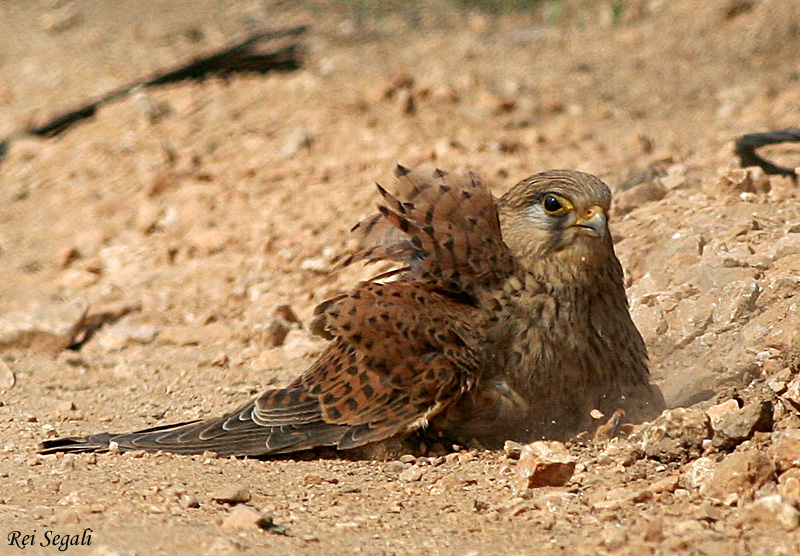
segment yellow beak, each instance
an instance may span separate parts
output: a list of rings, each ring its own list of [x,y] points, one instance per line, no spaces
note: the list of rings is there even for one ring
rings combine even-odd
[[[575,222],[572,226],[577,228],[577,231],[586,235],[597,238],[607,235],[607,220],[606,215],[602,207],[594,205],[585,210],[582,215],[578,216]]]

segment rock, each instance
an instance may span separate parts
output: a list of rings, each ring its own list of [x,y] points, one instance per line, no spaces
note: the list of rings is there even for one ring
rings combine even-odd
[[[301,328],[301,322],[289,304],[280,304],[273,310],[273,317],[268,329],[268,342],[271,346],[276,347],[283,345],[287,336],[291,330]]]
[[[778,480],[778,492],[785,499],[792,502],[796,507],[800,508],[800,468],[792,468],[781,474]]]
[[[772,443],[767,452],[778,472],[783,473],[791,469],[800,468],[800,430],[794,429],[789,429],[772,433]]]
[[[785,385],[785,389],[782,394],[782,398],[790,402],[796,409],[800,409],[800,376],[796,376]]]
[[[759,488],[774,478],[775,472],[775,466],[765,454],[756,450],[740,452],[735,452],[718,464],[712,476],[700,489],[701,495],[717,499],[730,505],[753,493]]]
[[[67,508],[59,512],[55,517],[56,523],[61,524],[76,524],[80,522],[80,515],[76,510],[71,508]]]
[[[679,461],[685,461],[701,456],[703,449],[703,442],[711,437],[713,433],[710,419],[704,411],[694,407],[688,408],[677,408],[665,411],[645,429],[642,441],[642,448],[648,457],[664,462]]]
[[[572,478],[577,462],[576,458],[571,455],[563,443],[555,441],[536,441],[524,446],[521,452],[519,462],[516,468],[516,475],[512,484],[520,490],[545,486],[563,486]]]
[[[523,444],[510,440],[506,440],[504,444],[503,450],[506,456],[510,459],[519,459],[521,455],[523,448]]]
[[[149,324],[123,323],[118,323],[110,326],[103,327],[97,335],[96,340],[99,346],[107,351],[112,351],[121,349],[129,345],[138,344],[147,344],[152,342],[155,338],[159,331],[157,327]]]
[[[768,432],[772,430],[773,420],[773,406],[771,401],[767,400],[747,404],[741,409],[729,415],[721,420],[714,429],[714,435],[712,439],[712,445],[719,450],[730,450],[742,442],[749,439],[757,432]]]
[[[767,193],[770,189],[770,184],[769,179],[764,170],[758,167],[748,167],[744,168],[722,169],[719,174],[718,178],[711,189],[710,187],[708,192],[713,194],[716,191],[744,193]]]
[[[185,494],[180,497],[180,502],[183,507],[190,508],[199,508],[200,506],[199,500],[193,495]]]
[[[792,531],[800,527],[800,512],[779,494],[773,494],[758,499],[746,507],[740,512],[735,521],[738,526],[751,527],[777,526],[787,531]]]
[[[308,129],[302,125],[298,125],[287,134],[281,147],[278,152],[278,157],[285,159],[289,159],[293,157],[304,148],[308,148],[313,144],[314,137]]]
[[[7,391],[11,389],[15,386],[16,382],[16,376],[14,372],[8,364],[4,360],[0,359],[0,391]]]
[[[716,429],[718,423],[728,416],[738,411],[740,407],[737,401],[733,399],[729,399],[724,402],[715,405],[708,408],[706,412],[711,421],[712,428]]]
[[[231,504],[237,504],[247,502],[251,499],[251,494],[248,488],[240,485],[231,485],[215,492],[210,495],[211,499],[217,502]]]
[[[420,480],[425,473],[424,469],[418,466],[414,465],[406,469],[399,474],[399,478],[404,481],[409,482],[415,482]]]
[[[618,217],[632,211],[632,210],[649,202],[661,200],[666,195],[667,191],[660,181],[655,180],[638,184],[625,191],[619,192],[614,197],[614,218]]]
[[[210,228],[206,229],[193,229],[188,235],[188,241],[199,250],[200,254],[208,255],[223,251],[227,245],[231,240],[230,234],[218,228]]]
[[[216,538],[205,553],[204,556],[232,556],[244,552],[245,548],[239,543],[233,540],[226,538]]]
[[[716,461],[709,457],[701,457],[685,465],[682,483],[688,489],[698,491],[711,479],[717,466]]]
[[[272,520],[264,516],[259,512],[253,508],[245,505],[236,505],[229,513],[223,521],[223,527],[227,527],[235,529],[270,529],[273,525]]]
[[[0,316],[0,349],[5,348],[22,349],[54,353],[73,345],[83,330],[88,309],[88,303],[80,298],[66,301],[50,300],[46,302],[36,302],[23,310],[13,311]]]

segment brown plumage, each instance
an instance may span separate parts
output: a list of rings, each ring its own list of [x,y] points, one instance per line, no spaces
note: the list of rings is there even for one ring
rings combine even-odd
[[[287,387],[267,391],[252,402],[221,418],[167,426],[124,434],[101,434],[44,441],[41,452],[105,450],[113,441],[121,449],[256,456],[285,453],[321,446],[349,449],[428,426],[435,432],[464,441],[474,437],[487,446],[500,446],[505,439],[527,440],[564,437],[590,425],[592,408],[609,414],[622,408],[633,421],[652,418],[664,408],[660,392],[649,384],[646,347],[629,315],[621,266],[616,258],[606,220],[610,205],[610,192],[603,182],[588,174],[564,170],[544,172],[521,181],[497,202],[475,174],[456,176],[439,171],[427,176],[398,166],[395,195],[378,186],[383,199],[379,213],[354,227],[360,247],[344,262],[394,260],[403,266],[318,306],[311,329],[332,342],[311,368]]]

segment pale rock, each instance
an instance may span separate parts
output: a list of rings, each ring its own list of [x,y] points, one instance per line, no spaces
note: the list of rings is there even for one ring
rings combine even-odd
[[[420,481],[422,477],[425,473],[425,470],[418,466],[414,465],[402,471],[399,475],[399,478],[404,481],[409,482],[413,482]]]
[[[204,554],[204,556],[233,556],[237,554],[244,553],[245,549],[241,544],[231,539],[221,537],[214,540]]]
[[[567,483],[573,476],[577,460],[569,451],[563,443],[556,441],[537,441],[526,445],[522,449],[516,469],[516,475],[514,479],[514,486],[520,490],[547,486],[561,486]]]
[[[791,468],[780,475],[778,479],[778,492],[785,499],[792,502],[796,507],[800,508],[800,468]]]
[[[699,408],[691,407],[689,408],[677,408],[665,411],[644,430],[642,441],[642,448],[648,457],[666,462],[673,461],[684,461],[695,458],[701,455],[703,448],[703,442],[711,437],[713,433],[710,420],[707,414]]]
[[[682,484],[688,489],[696,491],[700,490],[710,480],[714,473],[718,463],[710,457],[701,457],[684,466],[683,473]]]
[[[11,389],[15,386],[16,382],[16,375],[9,365],[2,359],[0,359],[0,391],[7,391]]]
[[[139,344],[147,344],[152,342],[159,332],[158,328],[150,324],[122,323],[118,323],[113,325],[103,327],[96,336],[96,341],[101,348],[107,351],[111,351],[118,350],[130,345]]]
[[[779,474],[791,469],[800,468],[800,430],[796,429],[790,429],[773,432],[772,436],[772,443],[767,452]]]
[[[80,298],[63,301],[51,300],[47,302],[39,301],[33,303],[23,310],[12,311],[0,316],[0,348],[27,349],[33,351],[41,351],[54,353],[66,348],[75,343],[76,339],[83,330],[88,309],[88,303]]]
[[[753,493],[762,486],[773,479],[775,474],[775,466],[765,454],[756,450],[734,452],[718,464],[713,474],[700,489],[701,495],[717,499],[727,504],[732,504]]]
[[[235,529],[266,529],[272,527],[272,521],[253,508],[242,504],[233,507],[226,517],[223,521],[223,527]]]
[[[716,299],[712,305],[712,320],[719,332],[736,324],[749,315],[756,309],[756,304],[762,290],[758,283],[751,278],[743,281],[727,284],[715,294]]]
[[[292,158],[302,150],[310,147],[315,139],[313,135],[304,125],[297,125],[285,137],[282,145],[277,153],[279,158],[288,159]]]
[[[712,428],[716,428],[717,425],[721,420],[740,409],[738,402],[733,399],[729,399],[724,402],[712,406],[707,409],[706,412],[711,421]]]
[[[753,527],[778,526],[786,531],[793,531],[800,526],[800,511],[787,501],[779,494],[772,494],[758,499],[741,510],[735,521],[738,526]]]
[[[773,404],[768,399],[748,404],[739,410],[723,418],[714,429],[714,435],[712,439],[712,445],[719,450],[728,450],[749,439],[757,432],[771,432],[773,424]]]
[[[247,502],[251,499],[251,495],[250,491],[247,487],[239,485],[229,485],[211,494],[210,498],[215,501],[220,503],[237,504]]]

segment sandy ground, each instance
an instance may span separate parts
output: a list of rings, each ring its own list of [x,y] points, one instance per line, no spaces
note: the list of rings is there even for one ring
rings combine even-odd
[[[52,535],[92,535],[89,546],[67,546],[67,554],[643,554],[800,554],[800,340],[800,189],[789,180],[738,169],[731,142],[742,133],[795,126],[800,122],[800,7],[780,0],[551,2],[530,13],[492,17],[442,3],[381,13],[358,3],[275,3],[251,1],[127,2],[124,8],[88,1],[4,1],[0,17],[0,138],[188,56],[235,41],[254,28],[310,24],[303,69],[290,73],[213,78],[138,91],[103,107],[95,117],[51,139],[21,138],[10,144],[0,175],[0,554],[58,554]],[[571,480],[561,487],[518,488],[516,453],[446,446],[380,462],[327,453],[265,461],[131,454],[38,456],[35,445],[45,437],[129,429],[216,415],[242,403],[270,384],[283,384],[305,368],[323,346],[305,328],[316,304],[376,270],[332,268],[346,248],[348,229],[375,205],[374,181],[389,184],[395,163],[479,171],[499,194],[532,172],[561,166],[597,173],[616,190],[613,230],[628,279],[632,311],[650,349],[653,375],[672,407],[692,406],[608,442],[581,437],[567,445],[577,464]],[[302,322],[276,347],[270,327],[280,304],[289,304]],[[238,523],[230,513],[244,506],[271,518],[284,531]],[[767,150],[780,163],[800,167],[800,148],[791,145]],[[247,490],[250,500],[237,505],[214,500],[230,484]],[[24,550],[10,541],[14,531],[35,536]],[[627,178],[650,167],[647,178]]]

